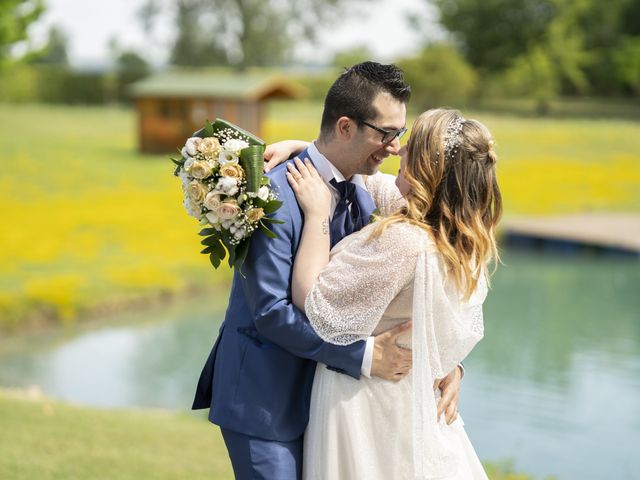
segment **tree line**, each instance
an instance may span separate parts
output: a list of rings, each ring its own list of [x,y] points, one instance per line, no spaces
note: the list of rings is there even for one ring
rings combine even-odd
[[[424,11],[435,6],[439,23],[447,33],[437,43],[424,36],[424,48],[416,56],[396,59],[414,88],[416,105],[426,107],[445,103],[460,104],[475,99],[499,97],[534,98],[541,113],[548,110],[550,101],[559,96],[640,97],[640,0],[482,0],[423,0]],[[226,67],[241,70],[251,67],[281,67],[294,63],[293,46],[300,39],[313,40],[321,24],[337,24],[346,10],[364,0],[145,0],[138,9],[139,24],[149,41],[154,43],[160,19],[169,17],[176,32],[167,50],[168,64],[186,67]],[[45,46],[36,49],[30,48],[28,29],[39,20],[45,8],[43,0],[4,0],[0,4],[0,78],[0,87],[5,86],[0,98],[28,96],[28,88],[37,89],[42,100],[72,102],[80,96],[87,103],[123,99],[130,83],[149,74],[152,70],[143,53],[120,47],[114,40],[111,46],[113,67],[105,72],[74,72],[69,66],[67,53],[68,39],[62,30],[52,27]],[[354,46],[336,55],[334,65],[345,66],[373,56],[366,47]],[[410,20],[417,32],[428,31],[431,19],[417,12]],[[308,79],[312,87],[325,88],[323,81]],[[13,74],[13,83],[6,81],[7,71]]]

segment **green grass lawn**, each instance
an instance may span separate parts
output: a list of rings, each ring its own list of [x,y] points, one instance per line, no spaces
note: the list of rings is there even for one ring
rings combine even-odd
[[[166,155],[142,155],[136,152],[136,127],[134,111],[124,109],[30,105],[22,106],[2,105],[0,112],[0,150],[3,155],[0,190],[0,329],[53,320],[69,324],[86,314],[127,305],[156,296],[177,295],[196,288],[207,289],[230,278],[229,270],[212,271],[205,256],[199,254],[198,224],[183,211],[181,189]],[[485,122],[496,137],[499,160],[498,168],[506,214],[549,214],[588,211],[637,211],[640,205],[640,127],[639,121],[583,119],[537,119],[472,112],[467,115]],[[322,104],[278,102],[269,107],[264,134],[268,142],[288,138],[313,139],[318,131]],[[397,172],[399,158],[392,158],[383,166],[386,172]]]
[[[103,410],[78,407],[42,399],[31,400],[0,391],[0,477],[4,480],[49,480],[94,479],[127,480],[160,479],[217,480],[234,478],[219,429],[198,416],[183,413],[135,410]]]
[[[144,410],[104,410],[67,405],[40,397],[30,398],[23,392],[0,391],[0,477],[4,480],[91,480],[95,479],[122,480],[177,480],[221,480],[234,478],[225,447],[218,428],[198,416],[184,413]],[[529,476],[512,473],[504,466],[486,465],[491,480],[528,480]]]

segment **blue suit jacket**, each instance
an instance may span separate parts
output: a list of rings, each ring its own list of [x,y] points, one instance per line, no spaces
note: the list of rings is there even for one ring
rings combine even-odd
[[[209,420],[223,428],[269,440],[290,441],[301,436],[308,422],[311,389],[317,361],[322,362],[330,368],[359,379],[365,346],[364,340],[345,346],[332,345],[321,340],[311,327],[306,316],[291,303],[291,285],[293,263],[303,227],[303,215],[286,178],[286,164],[281,164],[268,174],[284,205],[272,216],[285,222],[272,225],[277,238],[272,240],[259,231],[255,231],[243,270],[245,277],[235,272],[226,315],[217,339],[201,374],[193,405],[193,409],[210,408]],[[359,227],[366,225],[375,207],[369,193],[358,187],[357,195],[362,214]],[[298,157],[307,158],[306,150]]]

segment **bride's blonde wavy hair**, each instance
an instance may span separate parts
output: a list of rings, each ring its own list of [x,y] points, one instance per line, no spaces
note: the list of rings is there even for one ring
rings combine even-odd
[[[495,169],[497,158],[493,148],[494,142],[487,128],[477,120],[465,120],[457,110],[435,109],[424,112],[414,122],[408,143],[407,164],[404,170],[404,178],[411,188],[406,197],[406,207],[379,222],[372,235],[377,237],[391,224],[399,222],[409,222],[430,232],[446,264],[448,271],[467,299],[474,291],[487,263],[493,261],[495,269],[500,260],[495,237],[495,228],[502,214],[502,202]]]

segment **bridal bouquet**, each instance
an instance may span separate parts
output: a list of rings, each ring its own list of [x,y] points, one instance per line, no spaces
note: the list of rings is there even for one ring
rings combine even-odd
[[[266,142],[223,119],[217,119],[214,123],[207,121],[205,127],[194,133],[180,150],[181,159],[170,159],[177,165],[174,174],[181,179],[184,196],[184,205],[189,215],[199,220],[203,228],[199,234],[205,238],[200,242],[205,246],[201,253],[207,254],[213,267],[217,269],[227,255],[229,265],[240,271],[247,254],[252,234],[259,229],[273,239],[275,235],[267,224],[283,222],[265,216],[276,211],[282,205],[269,183],[269,179],[263,175],[263,154]]]

